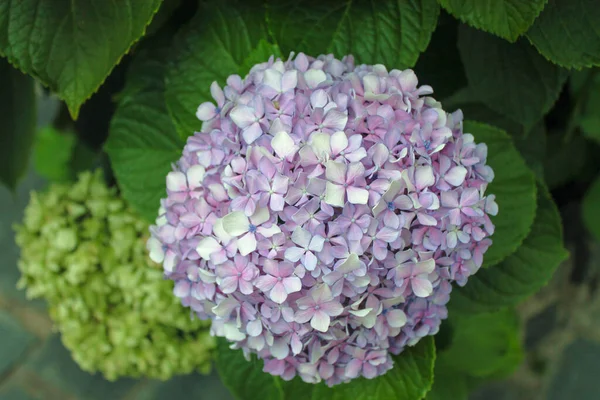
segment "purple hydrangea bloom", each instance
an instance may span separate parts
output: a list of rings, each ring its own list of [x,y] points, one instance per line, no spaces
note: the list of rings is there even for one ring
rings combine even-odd
[[[196,114],[203,122],[202,130],[190,137],[175,170],[167,175],[167,198],[163,200],[150,242],[153,259],[163,260],[165,275],[175,282],[175,294],[201,318],[212,318],[212,334],[227,338],[234,346],[265,360],[265,371],[288,380],[298,375],[306,382],[324,382],[333,385],[361,376],[370,379],[385,373],[393,366],[391,355],[417,343],[422,337],[436,334],[443,319],[453,282],[462,286],[481,266],[494,229],[489,217],[498,211],[493,195],[485,196],[485,191],[494,171],[486,165],[487,147],[462,130],[462,112],[446,113],[431,96],[431,86],[419,86],[412,70],[388,70],[381,65],[355,67],[351,55],[339,61],[330,55],[313,58],[300,54],[285,61],[276,59],[254,66],[247,77],[231,76],[222,90],[216,83],[210,87],[216,104],[203,103]]]

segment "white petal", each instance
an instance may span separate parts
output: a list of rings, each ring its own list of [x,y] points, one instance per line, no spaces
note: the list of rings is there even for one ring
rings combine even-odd
[[[190,189],[195,189],[201,187],[205,174],[205,168],[200,165],[194,165],[189,168],[186,172],[187,179]]]
[[[240,341],[245,339],[246,335],[237,328],[234,324],[235,323],[227,323],[223,326],[224,330],[224,334],[225,338],[231,341]]]
[[[328,101],[328,97],[326,91],[322,89],[318,89],[313,92],[310,97],[310,102],[313,108],[323,108],[327,105]]]
[[[222,242],[228,242],[233,237],[225,231],[223,227],[223,219],[221,218],[216,220],[213,226],[213,234]]]
[[[401,310],[399,309],[395,309],[388,312],[387,317],[388,324],[393,328],[399,328],[405,325],[407,320],[405,313]]]
[[[238,105],[231,110],[229,115],[234,123],[240,128],[244,128],[250,125],[255,122],[256,118],[254,113],[254,109],[248,106],[244,105]]]
[[[298,247],[289,247],[285,250],[284,257],[285,259],[289,261],[295,262],[299,261],[304,254],[306,250]]]
[[[346,190],[349,202],[353,204],[368,204],[369,193],[366,189],[354,187],[348,187]]]
[[[311,320],[311,326],[316,330],[321,332],[325,332],[328,330],[331,320],[329,316],[325,312],[321,311],[317,310],[319,311],[316,311]]]
[[[271,142],[271,146],[275,152],[280,158],[284,158],[291,154],[295,152],[297,148],[294,141],[287,132],[283,131],[279,131],[273,138]]]
[[[348,138],[345,132],[341,131],[338,131],[331,135],[331,147],[332,151],[334,154],[338,154],[343,150],[347,148],[349,143]]]
[[[230,213],[222,218],[222,222],[224,231],[228,234],[232,236],[238,236],[244,233],[248,232],[249,228],[250,222],[246,216],[243,211],[237,211]]]
[[[204,121],[210,120],[211,119],[216,116],[216,107],[213,103],[209,102],[205,102],[205,103],[200,104],[196,112],[196,116],[199,120]]]
[[[168,190],[175,192],[183,191],[187,189],[187,181],[186,177],[182,172],[178,171],[169,172],[166,179],[166,185]]]
[[[264,207],[260,208],[257,208],[254,214],[250,217],[250,221],[256,226],[258,226],[269,220],[270,216],[268,208]]]
[[[433,168],[429,165],[420,166],[416,167],[415,172],[415,182],[416,186],[419,191],[426,187],[432,186],[435,182],[435,178],[433,172]]]
[[[359,268],[360,266],[360,261],[357,255],[353,253],[349,255],[349,256],[343,263],[338,266],[335,270],[340,272],[343,273],[348,273],[353,271]]]
[[[464,182],[467,172],[466,168],[462,166],[455,166],[448,171],[445,176],[446,181],[454,186],[458,186],[462,184]]]
[[[311,142],[310,144],[315,154],[319,157],[323,157],[331,153],[330,140],[330,135],[323,133],[319,132],[312,134],[310,138]]]
[[[289,70],[291,71],[286,71],[283,75],[281,81],[281,92],[286,92],[297,87],[297,71],[295,70]]]
[[[151,237],[147,242],[147,248],[149,251],[149,255],[152,261],[158,263],[162,263],[165,255],[162,247],[162,243],[158,239]]]
[[[217,240],[212,237],[206,237],[200,241],[197,245],[196,250],[202,259],[206,260],[210,260],[210,255],[217,251],[221,250],[222,246],[217,242]]]
[[[257,232],[259,233],[266,238],[269,238],[281,232],[281,230],[277,225],[273,224],[271,226],[267,228],[262,226],[257,228]]]
[[[246,328],[248,335],[255,337],[259,336],[262,332],[263,327],[261,319],[258,318],[253,321],[248,322]]]
[[[331,160],[326,163],[326,178],[334,183],[343,184],[345,183],[347,166],[342,162],[335,162]]]
[[[326,80],[326,74],[321,70],[313,69],[309,69],[308,71],[304,73],[304,77],[309,88],[313,89],[317,87],[318,85]]]
[[[327,182],[326,187],[326,191],[324,201],[328,204],[333,206],[342,207],[344,206],[344,200],[346,191],[343,186],[339,185],[332,184],[331,182]]]
[[[311,234],[308,230],[301,228],[303,227],[298,226],[294,230],[292,234],[292,241],[297,244],[301,247],[304,248],[308,248],[309,245],[311,240],[312,235]]]
[[[164,261],[163,267],[165,271],[169,273],[173,272],[174,268],[177,263],[177,254],[172,251],[167,251],[165,256]]]
[[[256,250],[257,246],[257,242],[254,233],[248,233],[237,240],[237,244],[239,253],[243,256],[245,256]]]
[[[365,94],[368,93],[378,94],[379,90],[379,78],[374,74],[369,74],[363,77],[363,85]]]
[[[282,91],[281,83],[282,75],[279,71],[274,69],[270,68],[264,71],[263,79],[263,83],[273,88],[278,92]]]
[[[322,236],[317,235],[317,236],[312,237],[312,238],[308,247],[311,251],[319,252],[322,250],[325,240]]]

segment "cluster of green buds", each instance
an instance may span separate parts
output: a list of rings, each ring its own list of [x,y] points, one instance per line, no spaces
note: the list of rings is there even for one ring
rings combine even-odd
[[[146,244],[149,234],[149,225],[127,206],[114,189],[105,185],[101,171],[82,173],[75,184],[53,184],[44,192],[32,193],[30,202],[25,211],[23,223],[16,227],[16,240],[21,249],[19,265],[22,275],[18,285],[27,290],[28,298],[43,298],[47,301],[50,315],[62,337],[63,342],[82,369],[91,372],[99,371],[109,380],[123,376],[167,379],[174,375],[189,373],[196,370],[205,373],[209,371],[214,342],[209,333],[208,323],[191,317],[173,294],[173,281],[163,279],[162,267],[148,259]]]

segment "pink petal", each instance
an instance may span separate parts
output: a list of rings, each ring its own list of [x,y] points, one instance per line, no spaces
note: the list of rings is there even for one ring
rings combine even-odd
[[[251,144],[263,134],[263,132],[262,128],[258,122],[255,122],[243,130],[242,135],[244,139],[247,144]]]
[[[461,186],[464,181],[467,173],[467,169],[462,166],[455,166],[446,173],[444,177],[446,181],[454,186]]]
[[[196,112],[196,116],[199,120],[203,121],[207,121],[215,117],[216,115],[216,107],[213,103],[209,102],[206,102],[201,104],[198,108]]]
[[[326,115],[323,121],[323,125],[327,127],[336,131],[341,131],[345,128],[348,118],[347,113],[345,113],[332,109]]]
[[[363,364],[362,360],[361,360],[354,358],[348,362],[345,369],[345,376],[351,379],[358,377],[362,369]]]
[[[475,205],[480,199],[479,195],[479,191],[475,188],[466,188],[461,195],[460,201],[460,205],[464,207],[469,206]]]
[[[432,294],[433,290],[432,284],[429,280],[421,278],[412,278],[411,281],[411,287],[415,295],[422,298],[427,297]]]
[[[323,311],[319,310],[316,310],[311,320],[311,327],[316,330],[322,332],[326,332],[329,328],[330,322],[331,324],[331,319],[329,315]]]
[[[310,308],[309,309],[297,311],[294,317],[294,321],[298,323],[303,323],[307,322],[313,317],[314,313],[314,309]]]
[[[287,298],[288,294],[282,282],[277,282],[271,290],[269,294],[269,297],[275,302],[279,304],[284,303]]]
[[[238,277],[236,276],[230,276],[221,280],[219,286],[222,292],[228,294],[228,293],[232,293],[237,289],[238,285]]]
[[[278,282],[277,278],[270,275],[265,275],[258,277],[254,283],[257,288],[263,292],[267,292],[273,288]]]
[[[229,114],[232,120],[237,126],[241,128],[245,128],[254,123],[256,119],[255,112],[251,107],[244,105],[238,105],[231,110]]]

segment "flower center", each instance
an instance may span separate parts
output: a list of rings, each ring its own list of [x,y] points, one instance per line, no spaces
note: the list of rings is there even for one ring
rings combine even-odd
[[[250,224],[249,227],[249,232],[251,233],[255,233],[257,229],[257,228],[254,224]]]
[[[320,309],[320,305],[316,305],[314,308],[315,310],[319,310]]]
[[[426,150],[429,150],[431,145],[431,141],[430,140],[426,140],[424,143],[424,146]]]
[[[390,202],[387,203],[387,206],[388,210],[392,211],[396,210],[395,209],[394,203],[390,201]]]

